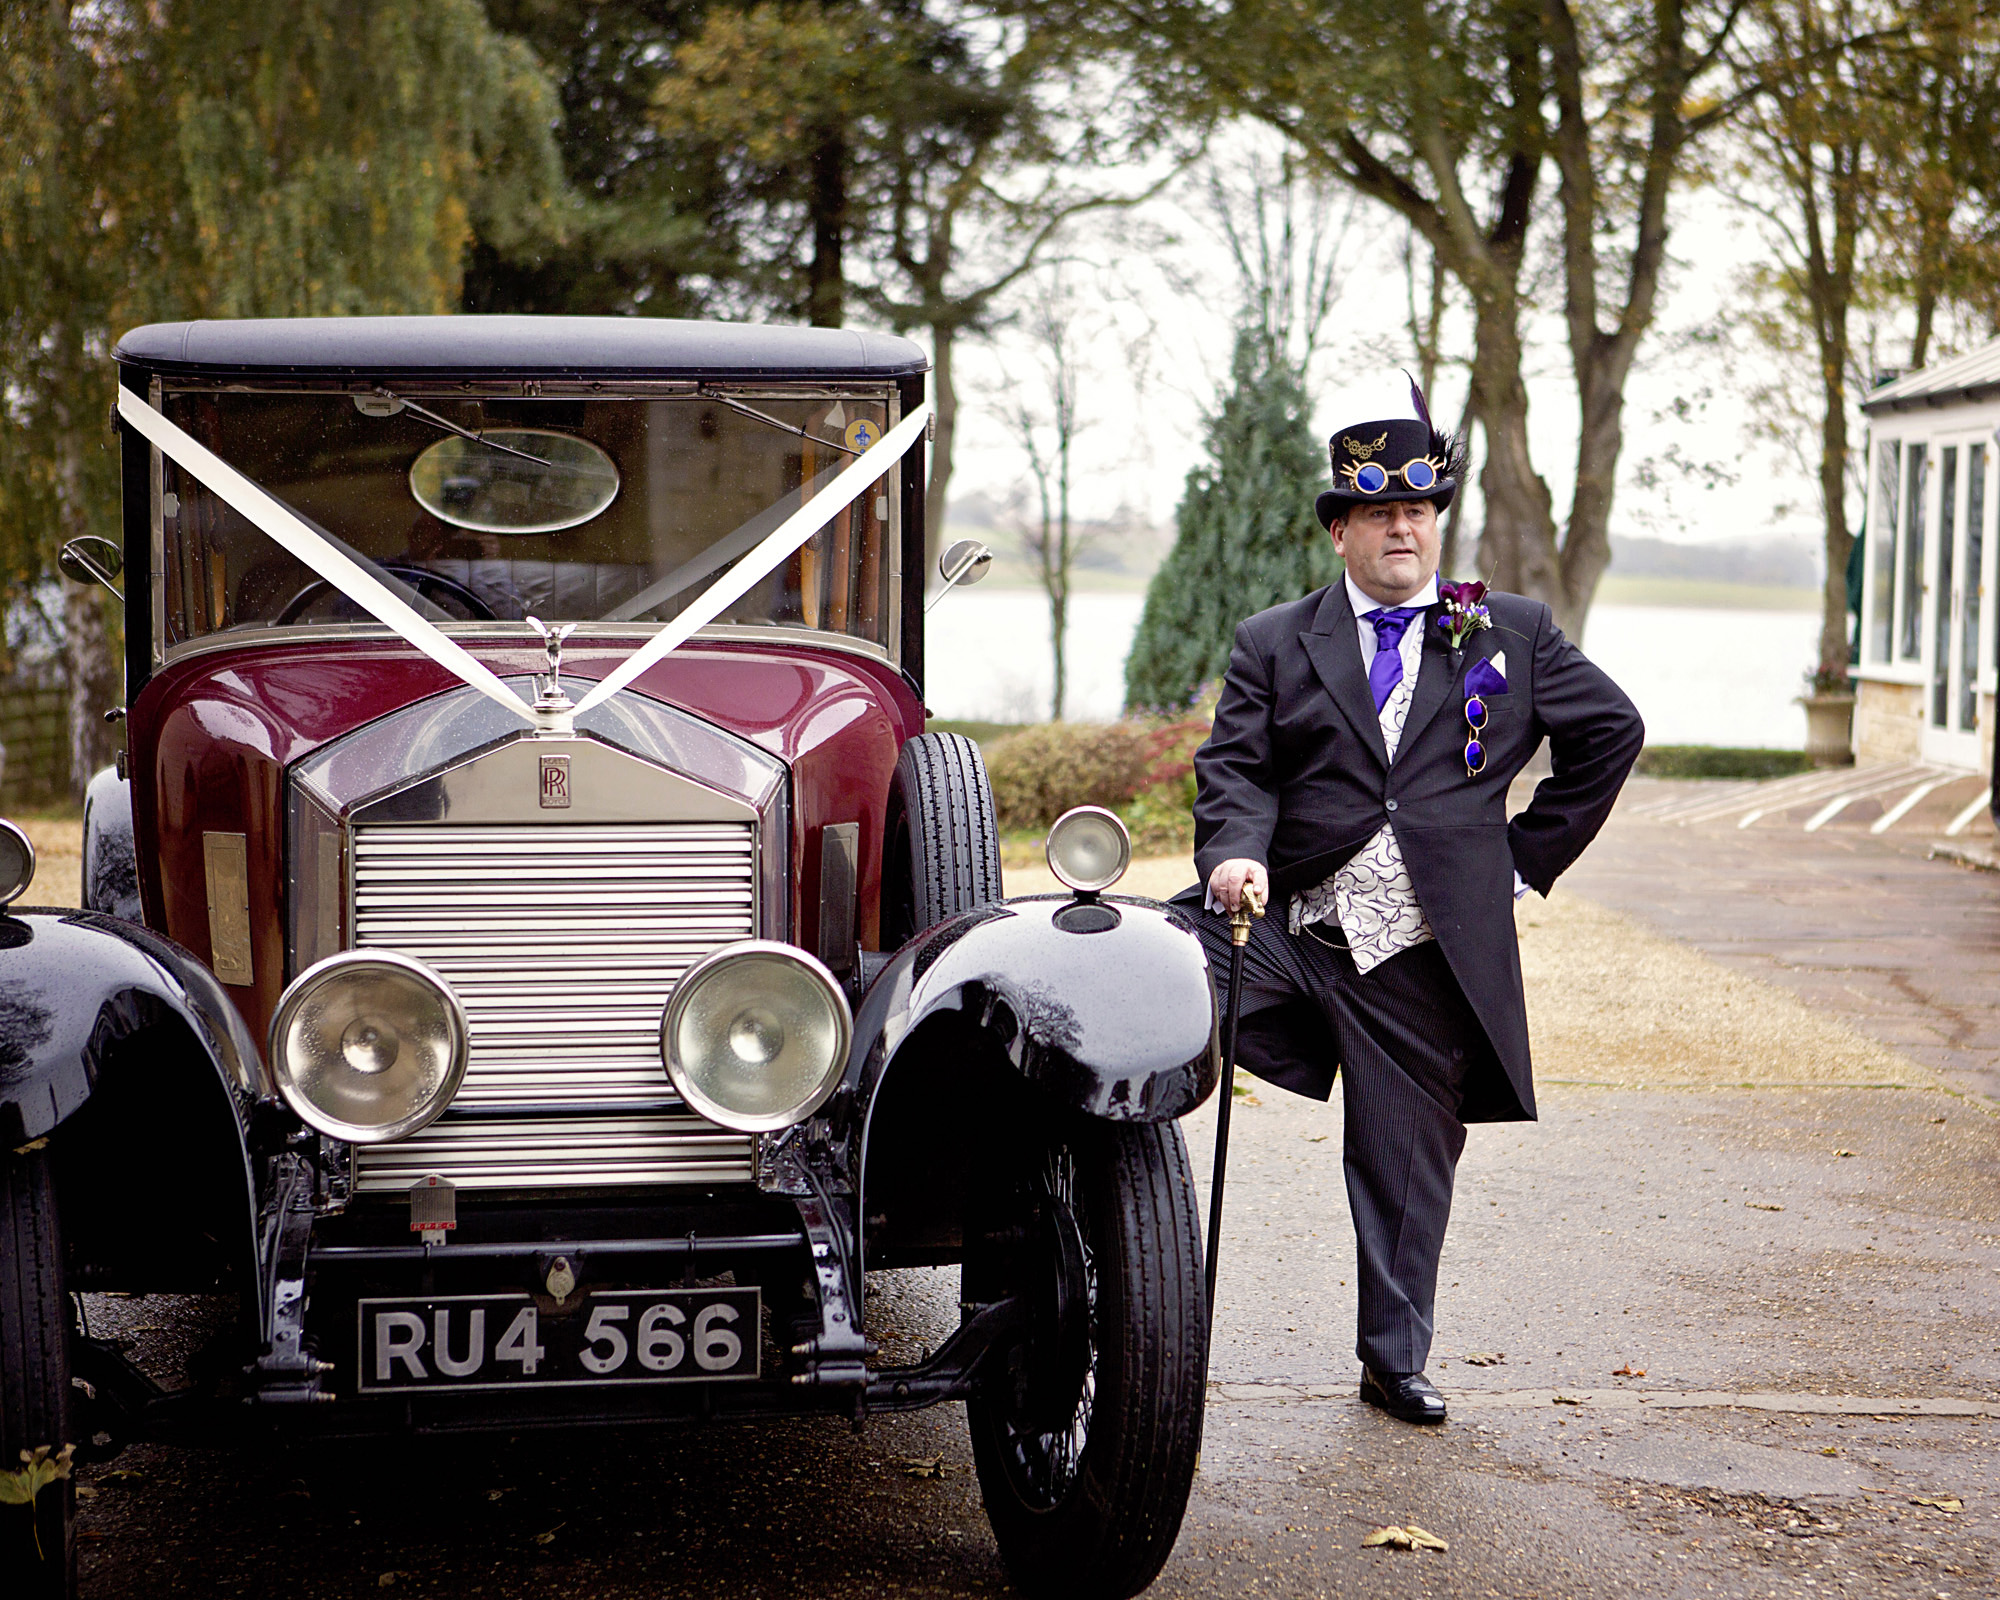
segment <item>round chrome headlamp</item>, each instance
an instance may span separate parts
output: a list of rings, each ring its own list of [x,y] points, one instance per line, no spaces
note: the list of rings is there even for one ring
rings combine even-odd
[[[36,867],[36,855],[31,841],[25,831],[11,822],[0,819],[0,906],[10,904],[21,896],[32,882]]]
[[[837,981],[823,964],[796,946],[748,939],[717,950],[690,968],[676,986],[662,1019],[662,1054],[672,1084],[692,1110],[725,1127],[745,1132],[772,1131],[792,1126],[814,1112],[835,1087],[845,1067],[852,1031],[851,1012]]]
[[[425,964],[390,951],[356,950],[326,958],[303,973],[283,992],[272,1023],[269,1060],[282,1096],[305,1123],[332,1137],[355,1143],[387,1142],[404,1137],[428,1124],[449,1104],[464,1076],[468,1054],[468,1029],[464,1011],[448,985]]]
[[[1122,821],[1113,812],[1098,806],[1081,806],[1068,811],[1053,824],[1046,839],[1046,859],[1053,874],[1070,889],[1082,893],[1098,893],[1110,887],[1123,875],[1130,861],[1130,837]]]

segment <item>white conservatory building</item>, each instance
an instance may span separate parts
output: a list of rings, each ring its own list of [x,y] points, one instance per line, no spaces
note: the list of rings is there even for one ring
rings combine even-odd
[[[1996,516],[2000,506],[2000,340],[1872,391],[1861,406],[1868,419],[1866,539],[1853,745],[1859,762],[1916,762],[1985,773],[1993,767],[1996,652],[2000,606],[1996,606]]]

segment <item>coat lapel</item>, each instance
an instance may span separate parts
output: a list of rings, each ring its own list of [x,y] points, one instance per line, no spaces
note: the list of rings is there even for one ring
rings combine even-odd
[[[1337,579],[1326,591],[1311,628],[1300,635],[1300,642],[1324,687],[1384,769],[1388,768],[1388,755],[1363,665],[1354,616],[1343,581]],[[1422,680],[1420,676],[1418,694],[1422,694]]]

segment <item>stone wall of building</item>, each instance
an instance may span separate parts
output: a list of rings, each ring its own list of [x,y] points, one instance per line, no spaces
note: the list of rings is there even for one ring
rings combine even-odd
[[[1857,683],[1857,699],[1854,714],[1854,745],[1857,762],[1912,762],[1919,759],[1922,727],[1923,689],[1921,685],[1889,683],[1864,679]]]

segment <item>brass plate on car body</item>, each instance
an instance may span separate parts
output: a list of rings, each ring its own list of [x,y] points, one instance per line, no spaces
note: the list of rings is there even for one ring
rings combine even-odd
[[[246,835],[239,833],[204,832],[203,840],[210,941],[210,965],[216,977],[225,984],[246,985],[253,983],[253,959],[249,907]]]

